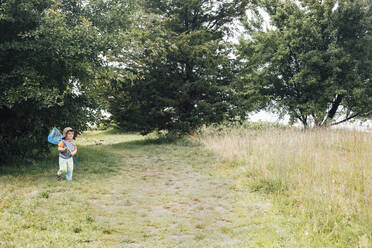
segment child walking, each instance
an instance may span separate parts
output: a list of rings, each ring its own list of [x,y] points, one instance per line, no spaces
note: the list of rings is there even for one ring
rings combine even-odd
[[[66,179],[70,181],[71,179],[72,181],[73,164],[73,160],[72,156],[74,156],[77,152],[77,147],[74,141],[73,142],[74,135],[74,131],[71,127],[66,127],[63,131],[62,137],[62,141],[58,144],[59,158],[59,169],[57,173],[57,178],[58,180],[62,180],[62,173],[66,173]]]

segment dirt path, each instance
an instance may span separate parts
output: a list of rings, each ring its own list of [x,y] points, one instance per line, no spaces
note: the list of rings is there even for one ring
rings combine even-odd
[[[232,179],[216,176],[218,164],[217,159],[200,147],[167,145],[149,145],[145,147],[137,147],[130,149],[123,147],[117,147],[111,150],[121,155],[123,164],[117,176],[111,177],[107,182],[106,193],[93,200],[90,205],[94,211],[97,224],[104,227],[102,240],[97,240],[97,246],[105,244],[109,247],[253,247],[267,244],[269,248],[274,246],[273,240],[259,237],[260,233],[272,232],[271,238],[277,237],[275,228],[266,226],[264,222],[271,214],[265,217],[265,212],[271,208],[270,204],[264,202],[251,193],[239,191],[233,187]]]

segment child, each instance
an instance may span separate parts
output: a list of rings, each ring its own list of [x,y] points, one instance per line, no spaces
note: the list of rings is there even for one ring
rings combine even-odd
[[[62,141],[58,144],[59,158],[59,169],[57,173],[57,179],[60,180],[62,179],[61,173],[66,173],[66,179],[70,181],[71,179],[72,181],[73,164],[73,160],[72,156],[74,156],[77,152],[77,147],[74,141],[73,142],[74,135],[74,131],[71,127],[66,127],[63,131],[62,137]]]

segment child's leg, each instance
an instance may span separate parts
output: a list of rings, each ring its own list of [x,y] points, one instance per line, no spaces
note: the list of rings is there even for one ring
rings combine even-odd
[[[67,171],[67,160],[60,157],[59,158],[59,169],[57,173],[57,174],[59,177],[62,173],[66,173]]]
[[[73,159],[71,156],[71,158],[67,160],[67,168],[66,179],[68,180],[72,180],[73,164]]]

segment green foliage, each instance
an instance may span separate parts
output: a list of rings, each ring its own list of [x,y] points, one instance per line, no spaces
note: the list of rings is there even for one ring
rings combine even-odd
[[[198,133],[201,135],[212,135],[216,134],[221,135],[227,135],[227,134],[230,130],[239,131],[242,135],[247,133],[248,132],[253,132],[257,133],[262,132],[266,132],[272,130],[276,131],[277,130],[285,130],[293,128],[283,124],[270,122],[261,121],[255,122],[246,121],[242,122],[238,121],[240,122],[225,122],[217,124],[212,125],[209,127],[207,127],[200,129]]]
[[[52,1],[48,0],[33,1],[29,0],[16,1],[12,0],[1,1],[0,11],[0,117],[2,121],[0,125],[0,159],[5,159],[13,156],[24,157],[35,157],[49,151],[46,138],[51,127],[56,126],[61,129],[66,126],[71,126],[79,132],[86,129],[88,122],[93,122],[100,116],[98,111],[100,106],[97,100],[97,81],[104,65],[103,55],[112,45],[111,36],[105,35],[105,24],[103,20],[98,23],[98,18],[93,10],[100,7],[101,1],[86,2],[75,0]],[[99,14],[109,15],[107,11]]]
[[[232,119],[240,113],[239,103],[236,95],[231,86],[235,76],[234,72],[235,68],[233,61],[229,56],[233,47],[225,40],[230,31],[228,25],[244,14],[248,4],[244,1],[236,1],[220,4],[214,1],[176,0],[178,1],[142,1],[143,9],[134,16],[133,26],[126,37],[128,46],[114,54],[110,59],[119,65],[114,69],[118,76],[112,80],[106,92],[109,102],[109,110],[114,120],[127,129],[140,131],[144,134],[154,131],[166,130],[182,134],[190,132],[205,124],[217,123],[227,119]]]
[[[352,1],[348,0],[338,1],[317,1],[313,0],[291,1],[268,1],[262,2],[262,7],[269,15],[271,28],[263,29],[259,19],[245,22],[251,38],[241,41],[239,47],[239,55],[242,62],[242,83],[246,92],[256,98],[260,103],[259,107],[270,107],[284,114],[288,113],[293,121],[299,120],[306,126],[312,122],[318,126],[325,125],[345,114],[345,119],[370,115],[372,106],[372,83],[371,79],[372,71],[372,38],[371,34],[372,22],[371,1]]]

